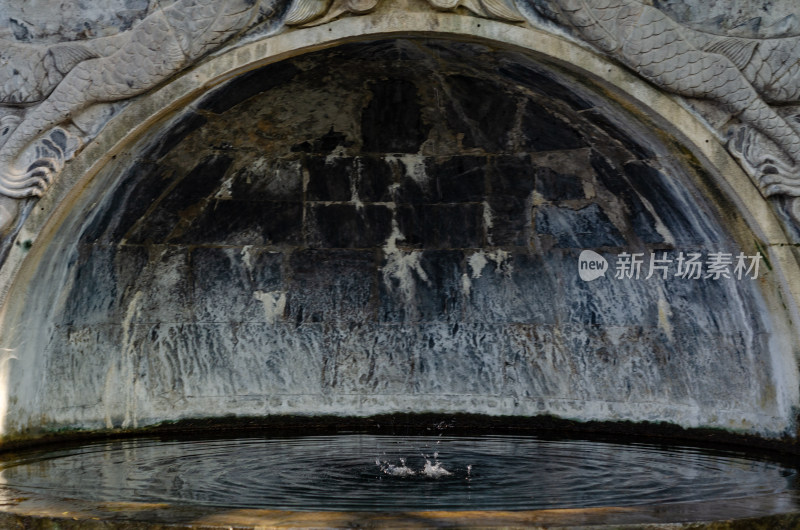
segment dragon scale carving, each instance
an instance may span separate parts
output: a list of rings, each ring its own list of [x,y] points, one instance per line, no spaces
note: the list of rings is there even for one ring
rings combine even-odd
[[[17,214],[17,199],[43,194],[76,146],[60,126],[94,103],[120,101],[146,92],[237,35],[262,22],[265,14],[286,13],[281,22],[287,25],[319,24],[346,14],[359,15],[373,10],[381,0],[177,0],[168,7],[153,12],[124,34],[82,42],[43,46],[0,41],[0,235],[7,231]],[[784,116],[774,104],[800,103],[800,38],[746,39],[707,34],[681,25],[645,0],[536,0],[547,5],[546,11],[533,4],[529,6],[567,29],[577,37],[618,60],[664,90],[683,96],[713,100],[739,119],[742,126],[732,137],[728,147],[754,176],[765,196],[781,194],[800,198],[800,128],[793,118]],[[433,9],[446,10],[465,8],[478,15],[514,23],[526,19],[512,0],[427,0]],[[793,200],[792,214],[800,221],[800,200]]]
[[[6,139],[0,151],[0,193],[10,197],[21,197],[41,194],[49,182],[53,168],[18,169],[14,164],[17,155],[36,137],[93,103],[123,100],[142,93],[180,70],[249,25],[258,6],[251,0],[234,0],[223,2],[212,0],[179,0],[172,5],[149,16],[128,33],[96,43],[62,46],[45,49],[36,48],[19,52],[18,47],[6,50],[4,77],[17,81],[17,86],[3,79],[2,101],[8,103],[32,103],[45,96],[44,100],[26,114],[24,119]],[[9,85],[17,90],[8,91]]]
[[[568,27],[581,38],[624,63],[640,75],[663,89],[682,96],[707,99],[717,102],[734,115],[746,126],[729,145],[731,149],[753,173],[765,195],[785,194],[795,197],[800,196],[800,136],[796,122],[781,115],[767,103],[785,103],[800,102],[800,38],[748,39],[711,35],[682,26],[655,7],[638,0],[553,0],[552,6],[556,21]],[[779,149],[768,149],[752,132],[760,133],[773,142]],[[795,199],[792,212],[796,219],[800,219],[800,204]]]
[[[21,121],[12,115],[1,118],[0,157],[0,233],[7,229],[16,216],[18,207],[11,199],[42,195],[64,163],[64,156],[50,156],[25,167],[17,167],[21,153],[36,139],[94,103],[119,101],[143,93],[192,63],[206,53],[253,24],[260,6],[255,0],[177,0],[173,5],[150,14],[131,30],[117,36],[77,44],[57,45],[47,48],[19,45],[6,46],[0,57],[0,102],[7,104],[34,104]]]

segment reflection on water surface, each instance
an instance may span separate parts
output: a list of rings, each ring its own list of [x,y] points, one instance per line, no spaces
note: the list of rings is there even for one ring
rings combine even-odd
[[[797,471],[774,462],[754,460],[738,453],[690,448],[575,440],[547,440],[524,436],[429,437],[403,437],[354,434],[284,438],[245,437],[241,438],[163,441],[154,439],[132,439],[11,455],[2,464],[0,479],[8,491],[96,501],[156,502],[177,505],[304,510],[406,511],[415,510],[533,510],[538,509],[644,505],[742,498],[794,490]]]

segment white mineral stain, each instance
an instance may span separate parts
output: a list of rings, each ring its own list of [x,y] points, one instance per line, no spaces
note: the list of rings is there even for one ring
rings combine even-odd
[[[354,176],[351,176],[350,180],[351,202],[355,205],[357,210],[363,210],[364,205],[359,196],[358,187],[360,183],[360,178],[362,174],[362,164],[358,161]]]
[[[397,242],[405,239],[405,236],[399,231],[399,227],[395,219],[392,222],[392,231],[383,247],[383,251],[387,256],[399,252],[399,250],[397,246]]]
[[[659,328],[662,329],[671,342],[673,339],[673,332],[670,319],[673,316],[670,305],[665,299],[662,292],[660,293],[658,301],[658,316]]]
[[[252,253],[253,245],[243,245],[241,253],[243,263],[247,268],[247,269],[251,271],[253,270],[252,259]]]
[[[644,206],[651,215],[654,221],[654,227],[657,233],[663,237],[664,242],[674,246],[675,244],[675,240],[671,232],[664,223],[656,210],[648,200],[640,195],[639,197],[641,200]]]
[[[483,206],[483,219],[486,230],[488,244],[492,245],[493,243],[491,235],[491,230],[493,227],[493,212],[488,202],[484,201]]]
[[[480,278],[484,267],[489,263],[485,256],[482,252],[477,252],[469,256],[468,263],[472,271],[472,278],[475,279]]]
[[[268,323],[274,323],[282,318],[285,309],[286,301],[286,293],[281,291],[271,291],[267,292],[259,291],[255,291],[253,296],[263,304],[265,318]]]
[[[344,145],[337,145],[334,150],[329,153],[326,157],[326,165],[332,163],[335,159],[343,157],[347,155]]]
[[[430,280],[421,265],[420,259],[423,254],[419,251],[405,252],[397,247],[397,241],[405,239],[394,219],[392,225],[392,231],[383,248],[387,262],[383,269],[383,276],[384,282],[389,289],[398,291],[406,302],[410,304],[414,302],[416,295],[416,284],[415,275],[423,281],[429,284]],[[396,287],[393,281],[396,280]]]
[[[504,250],[499,249],[487,254],[488,258],[496,264],[496,273],[502,273],[506,276],[510,276],[513,271],[513,264],[509,261],[510,256],[509,252]]]
[[[215,198],[220,199],[228,199],[232,198],[233,175],[225,179],[220,186],[219,191],[215,194]]]
[[[666,226],[658,215],[654,213],[653,217],[655,220],[655,230],[661,235],[665,242],[671,245],[675,246],[675,239],[670,231]]]
[[[133,364],[134,346],[131,333],[132,322],[141,311],[140,302],[143,297],[143,291],[137,291],[132,298],[126,310],[122,325],[122,350],[119,362],[111,365],[106,375],[104,385],[105,422],[106,428],[113,428],[112,415],[121,398],[124,400],[125,415],[122,427],[136,427],[135,412],[135,403],[133,403],[133,392],[130,388],[125,396],[120,396],[120,382],[125,381],[129,387],[133,380]]]
[[[419,184],[423,184],[427,182],[429,177],[428,177],[425,166],[425,157],[418,154],[395,154],[392,158],[401,163],[405,169],[406,176]]]
[[[582,181],[582,185],[585,197],[588,199],[594,199],[596,196],[596,191],[594,186],[591,182],[587,181]]]

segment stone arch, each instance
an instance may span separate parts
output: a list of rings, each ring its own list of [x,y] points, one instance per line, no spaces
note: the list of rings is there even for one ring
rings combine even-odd
[[[320,26],[292,31],[238,46],[205,61],[149,95],[133,102],[67,167],[51,193],[40,201],[22,226],[13,249],[1,272],[4,290],[4,345],[18,353],[26,333],[17,334],[19,320],[37,311],[48,314],[47,307],[30,307],[45,300],[28,296],[42,274],[51,276],[57,268],[69,265],[53,258],[57,248],[65,248],[64,233],[78,234],[85,212],[102,199],[116,167],[122,169],[153,139],[153,132],[171,126],[168,121],[214,88],[264,66],[350,42],[417,36],[486,43],[526,55],[551,69],[585,77],[588,86],[643,122],[664,130],[662,146],[677,157],[677,164],[711,202],[711,207],[724,222],[730,238],[750,253],[762,249],[770,262],[773,274],[755,290],[757,301],[753,307],[770,315],[755,331],[771,335],[765,343],[774,349],[769,368],[774,385],[770,412],[774,419],[760,424],[749,411],[745,423],[733,426],[730,416],[714,423],[707,411],[697,417],[667,418],[684,426],[713,425],[769,436],[780,436],[793,425],[790,409],[797,401],[795,354],[792,345],[794,335],[796,262],[786,245],[788,241],[777,219],[754,186],[708,130],[674,100],[610,62],[570,42],[536,30],[461,15],[438,13],[396,13],[394,17],[374,15],[340,19]],[[40,435],[41,429],[74,428],[131,427],[137,424],[98,417],[83,419],[75,417],[37,425],[35,420],[16,421],[5,437]],[[607,411],[579,419],[648,419],[646,412],[620,417],[618,411]],[[29,399],[28,419],[44,413],[35,395]],[[22,396],[13,393],[5,398],[18,406]],[[7,368],[20,363],[19,357],[6,363]],[[650,419],[665,419],[660,409]],[[178,419],[174,417],[149,418],[145,421]],[[31,375],[43,359],[34,359]],[[334,406],[324,412],[344,413]],[[500,414],[513,414],[513,408],[506,408]],[[485,402],[475,408],[486,413]],[[6,387],[13,386],[6,371]],[[53,323],[39,322],[44,330]],[[303,407],[290,412],[308,413]],[[323,410],[318,402],[315,410]]]

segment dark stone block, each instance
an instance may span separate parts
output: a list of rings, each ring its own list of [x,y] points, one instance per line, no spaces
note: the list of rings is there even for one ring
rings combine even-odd
[[[636,198],[632,198],[629,205],[627,204],[630,213],[628,218],[634,232],[644,244],[660,244],[665,242],[664,236],[657,231],[655,217],[647,210],[642,202]]]
[[[166,241],[181,219],[183,212],[202,200],[210,197],[217,189],[232,161],[230,157],[213,155],[203,160],[166,195],[149,215],[141,220],[138,226],[128,239],[130,243],[143,243],[148,241],[158,243]]]
[[[169,182],[164,177],[164,168],[153,163],[141,161],[137,161],[127,172],[118,185],[107,197],[95,212],[91,221],[81,236],[81,243],[91,243],[96,241],[104,243],[115,243],[121,240],[131,229],[135,224],[151,207],[158,197],[163,193]]]
[[[464,202],[480,202],[486,197],[485,170],[487,162],[485,157],[465,156],[456,156],[443,161],[428,159],[428,174],[435,180],[435,202],[451,203]]]
[[[352,197],[351,176],[354,172],[355,160],[350,157],[336,157],[310,156],[305,159],[304,163],[309,175],[307,187],[307,199],[313,201],[350,201]]]
[[[303,183],[302,166],[300,161],[278,158],[267,160],[265,164],[257,164],[252,167],[244,167],[234,176],[230,189],[231,197],[235,200],[267,201],[272,200],[295,202],[300,202],[303,198]]]
[[[415,268],[397,266],[390,257],[383,260],[382,267],[383,275],[379,283],[380,304],[379,319],[384,322],[460,321],[463,305],[462,282],[461,278],[464,271],[463,252],[447,250],[417,252],[418,262]],[[413,287],[408,286],[409,280],[413,282]]]
[[[230,81],[207,96],[199,103],[198,108],[220,114],[250,98],[273,88],[290,82],[300,71],[291,61],[281,61],[244,74]]]
[[[545,108],[529,99],[522,117],[521,129],[523,136],[521,143],[522,149],[537,151],[566,150],[580,148],[586,146],[580,133],[568,123],[562,119],[548,112]]]
[[[500,86],[487,80],[461,75],[452,75],[447,78],[451,100],[447,109],[446,118],[449,127],[454,134],[464,133],[463,146],[467,148],[478,148],[490,153],[504,152],[510,144],[509,135],[510,129],[514,123],[517,110],[517,101]]]
[[[372,205],[368,204],[361,207],[351,204],[317,204],[310,205],[307,220],[309,237],[311,245],[329,248],[372,248],[382,246],[392,232],[392,212],[388,207],[381,205]]]
[[[598,180],[609,192],[618,197],[622,197],[630,191],[630,184],[625,178],[622,172],[614,167],[601,155],[593,150],[590,157],[590,163]]]
[[[528,155],[501,155],[490,159],[488,168],[490,192],[487,201],[490,209],[486,224],[487,244],[494,245],[526,246],[530,240],[531,218],[531,192],[534,186],[534,170]]]
[[[536,208],[535,224],[537,233],[553,236],[558,247],[589,249],[606,246],[617,247],[624,245],[625,241],[617,229],[597,204],[593,204],[577,210],[549,205],[543,205]]]
[[[303,214],[302,203],[290,202],[258,202],[223,200],[210,201],[182,235],[174,239],[175,243],[196,244],[263,245],[268,244],[296,244],[302,241],[302,220]]]
[[[496,201],[504,197],[511,197],[524,200],[534,188],[535,176],[535,170],[528,155],[503,155],[492,158],[488,168],[490,194]]]
[[[591,162],[598,180],[607,190],[619,198],[626,207],[628,220],[637,236],[645,243],[658,244],[664,242],[664,238],[656,229],[656,221],[650,211],[646,208],[639,195],[622,173],[614,168],[600,155],[593,153],[591,157]]]
[[[661,221],[671,233],[677,245],[684,244],[697,244],[705,241],[704,233],[708,227],[712,225],[701,204],[696,201],[690,201],[682,197],[683,189],[677,189],[684,185],[674,180],[670,181],[664,174],[648,165],[638,162],[626,164],[624,168],[625,174],[635,192],[652,206]],[[644,230],[648,229],[655,231],[655,222],[648,213],[638,225]],[[688,217],[691,211],[693,214],[694,221]]]
[[[228,169],[233,161],[230,157],[222,155],[211,155],[196,165],[187,176],[180,180],[177,184],[161,202],[160,206],[171,211],[176,212],[183,210],[193,205],[200,200],[208,198],[215,192],[223,180]]]
[[[603,114],[594,109],[587,112],[582,113],[582,116],[587,118],[590,122],[597,126],[612,138],[618,141],[630,152],[638,159],[647,159],[655,157],[655,153],[645,145],[642,144]]]
[[[431,205],[402,206],[397,208],[397,220],[400,232],[405,236],[405,242],[410,245],[433,249],[458,248],[475,248],[482,247],[485,239],[483,221],[483,204],[437,204]]]
[[[201,322],[260,322],[265,320],[262,304],[255,296],[256,292],[272,292],[281,290],[282,284],[281,266],[284,254],[256,249],[199,247],[192,250],[191,255],[195,320]]]
[[[477,202],[484,201],[486,194],[485,176],[487,161],[486,157],[470,156],[456,156],[441,160],[429,158],[425,161],[425,177],[412,178],[406,174],[403,178],[396,201],[401,204]]]
[[[392,186],[394,177],[391,165],[385,160],[379,157],[371,156],[365,156],[356,158],[357,176],[357,188],[359,199],[364,202],[389,202],[393,200],[390,187]]]
[[[527,246],[530,240],[532,223],[531,216],[532,201],[525,197],[517,197],[502,196],[490,198],[488,203],[491,210],[491,222],[487,228],[488,244],[495,246]]]
[[[536,189],[539,194],[547,200],[554,201],[577,199],[582,199],[585,197],[582,180],[575,175],[559,173],[549,168],[543,167],[536,169]]]
[[[150,145],[146,151],[145,158],[155,161],[158,160],[167,154],[185,138],[195,130],[201,127],[207,123],[207,119],[203,116],[190,112],[186,112],[170,129],[161,135]]]
[[[413,82],[403,79],[378,80],[369,87],[372,94],[372,99],[363,111],[361,125],[363,152],[388,153],[417,153],[422,143],[426,139],[429,126],[423,125],[417,88]]]
[[[576,110],[585,110],[593,107],[592,103],[573,92],[569,86],[561,83],[552,78],[550,74],[536,71],[532,68],[517,62],[503,61],[503,66],[499,69],[499,73],[524,86],[548,97],[565,102]],[[520,61],[526,61],[522,57]]]
[[[180,221],[180,216],[176,212],[160,207],[156,207],[153,211],[148,214],[146,219],[142,219],[127,235],[126,242],[132,244],[141,244],[154,243],[158,244],[165,243]]]
[[[289,260],[289,271],[291,278],[287,292],[287,319],[298,324],[309,322],[332,322],[341,321],[362,323],[367,320],[375,320],[375,309],[372,292],[376,281],[375,255],[373,251],[364,251],[333,249],[306,249],[293,252]]]
[[[334,131],[332,127],[325,135],[317,139],[302,142],[291,147],[291,152],[298,152],[322,154],[330,153],[340,146],[345,147],[350,147],[354,142],[347,140],[347,134]]]
[[[395,202],[398,204],[415,204],[435,202],[436,192],[436,187],[435,182],[428,173],[428,164],[426,159],[422,175],[415,171],[414,177],[408,175],[408,169],[403,161],[398,161],[400,168],[401,182],[395,194]]]

